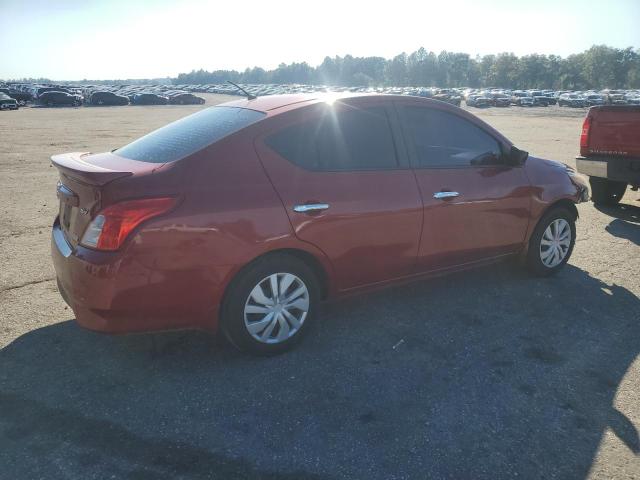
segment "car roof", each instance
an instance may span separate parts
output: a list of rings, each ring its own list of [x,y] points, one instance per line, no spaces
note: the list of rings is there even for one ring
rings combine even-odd
[[[345,100],[353,98],[378,98],[382,97],[390,99],[401,99],[405,100],[414,99],[418,101],[427,103],[436,101],[439,105],[444,103],[442,102],[418,96],[392,94],[372,93],[350,92],[318,92],[314,93],[286,94],[268,95],[249,100],[245,99],[232,101],[220,104],[218,106],[236,107],[250,109],[267,113],[270,115],[281,113],[300,107],[316,103],[327,102],[332,103],[336,101]]]
[[[311,103],[318,100],[321,95],[309,94],[284,94],[280,95],[271,95],[259,97],[252,99],[244,99],[227,102],[219,105],[222,106],[229,106],[250,109],[263,112],[267,112],[289,106],[301,103]]]
[[[319,92],[311,94],[289,94],[264,96],[253,99],[243,99],[220,104],[216,106],[244,108],[263,112],[270,116],[276,115],[302,107],[323,102],[334,102],[354,98],[384,98],[390,101],[396,100],[429,106],[454,113],[478,125],[483,125],[483,128],[508,145],[513,145],[504,135],[485,122],[469,112],[451,104],[437,100],[418,96],[406,95],[350,92]]]

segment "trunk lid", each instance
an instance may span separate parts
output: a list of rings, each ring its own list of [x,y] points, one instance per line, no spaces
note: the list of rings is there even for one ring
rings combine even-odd
[[[51,162],[59,171],[59,180],[57,186],[56,193],[60,203],[59,208],[59,223],[67,241],[75,248],[79,242],[88,224],[98,211],[111,203],[118,200],[120,196],[130,194],[131,187],[124,190],[118,188],[119,184],[136,176],[145,177],[147,173],[151,174],[161,169],[166,164],[153,164],[126,159],[109,152],[97,154],[76,152],[51,156]]]

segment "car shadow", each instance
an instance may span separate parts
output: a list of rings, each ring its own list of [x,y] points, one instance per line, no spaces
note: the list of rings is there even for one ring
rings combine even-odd
[[[68,321],[31,331],[0,350],[0,459],[6,478],[221,478],[301,479],[312,478],[549,478],[582,479],[587,476],[605,431],[611,430],[620,441],[622,453],[639,456],[640,440],[636,427],[614,404],[616,392],[640,350],[640,299],[621,286],[605,284],[569,264],[557,277],[536,279],[505,265],[394,288],[326,305],[308,337],[297,349],[279,357],[259,358],[244,355],[202,333],[186,332],[114,337],[91,333]]]
[[[609,207],[603,206],[596,206],[596,209],[609,216],[616,217],[604,228],[607,232],[616,237],[626,239],[631,241],[637,245],[640,245],[640,207],[624,203],[618,205]]]

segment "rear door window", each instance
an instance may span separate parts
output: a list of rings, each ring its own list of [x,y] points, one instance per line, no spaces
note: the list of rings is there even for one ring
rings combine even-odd
[[[457,115],[433,108],[404,106],[405,127],[415,150],[415,156],[418,168],[433,167],[443,168],[452,167],[464,167],[503,164],[500,146],[496,139],[471,122]]]
[[[344,171],[390,169],[398,167],[394,142],[386,109],[382,107],[361,108],[344,105],[328,107],[316,119],[288,127],[268,137],[264,142],[282,157],[299,166],[308,170],[331,171]]]
[[[265,113],[243,108],[231,107],[211,107],[181,119],[152,132],[115,151],[117,155],[134,160],[153,163],[163,163],[176,161],[186,157],[245,127],[265,117]]]

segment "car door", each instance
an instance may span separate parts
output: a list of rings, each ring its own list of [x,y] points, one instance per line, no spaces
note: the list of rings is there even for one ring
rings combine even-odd
[[[255,140],[256,149],[268,175],[281,198],[297,237],[316,246],[326,254],[333,266],[338,290],[346,290],[407,275],[415,268],[422,224],[422,202],[413,173],[406,157],[398,154],[393,129],[399,134],[399,126],[391,121],[392,105],[387,99],[363,99],[311,105],[272,118],[273,128]]]
[[[522,167],[509,166],[503,153],[507,147],[490,128],[470,115],[439,105],[425,106],[410,102],[397,102],[411,161],[422,196],[424,207],[424,220],[417,266],[422,270],[434,270],[460,266],[481,260],[513,253],[522,247],[528,226],[531,194],[530,184]]]

